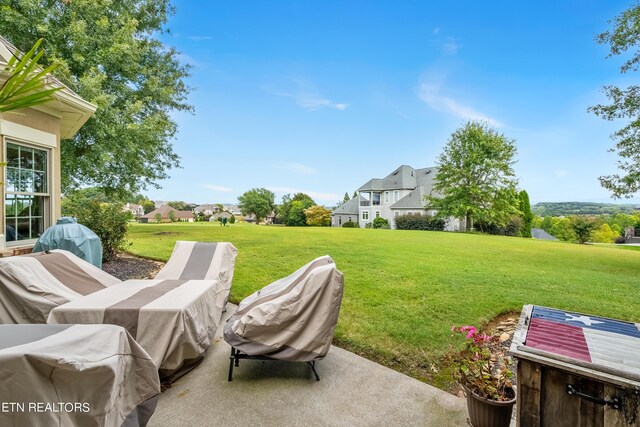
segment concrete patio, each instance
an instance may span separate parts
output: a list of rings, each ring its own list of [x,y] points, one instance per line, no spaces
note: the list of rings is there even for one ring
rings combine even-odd
[[[230,348],[221,337],[222,327],[220,327],[215,340],[203,362],[161,395],[157,409],[148,426],[205,426],[224,425],[249,426],[467,426],[466,401],[337,347],[333,347],[327,357],[316,364],[321,380],[316,382],[309,366],[301,363],[241,360],[239,368],[235,368],[233,382],[227,382]],[[222,324],[236,308],[230,304]]]

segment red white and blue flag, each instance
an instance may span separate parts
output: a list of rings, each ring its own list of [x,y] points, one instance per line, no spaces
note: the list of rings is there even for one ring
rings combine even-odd
[[[525,342],[526,346],[569,358],[626,371],[640,371],[640,325],[632,323],[542,307],[534,306]]]

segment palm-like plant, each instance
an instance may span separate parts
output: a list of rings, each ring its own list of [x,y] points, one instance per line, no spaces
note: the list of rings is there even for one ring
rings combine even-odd
[[[57,68],[57,64],[55,64],[43,69],[37,66],[44,53],[42,50],[38,51],[43,39],[39,39],[29,51],[20,57],[14,56],[10,59],[4,68],[0,71],[1,75],[8,76],[7,80],[0,86],[0,113],[12,110],[34,106],[47,102],[53,99],[52,94],[61,89],[60,87],[45,89],[47,75]]]

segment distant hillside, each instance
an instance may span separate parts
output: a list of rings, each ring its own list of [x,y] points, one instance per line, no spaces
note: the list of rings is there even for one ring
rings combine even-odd
[[[531,208],[534,213],[539,216],[558,216],[581,215],[613,214],[621,212],[626,213],[633,213],[640,209],[640,205],[634,204],[592,203],[594,202],[542,202],[534,205]]]

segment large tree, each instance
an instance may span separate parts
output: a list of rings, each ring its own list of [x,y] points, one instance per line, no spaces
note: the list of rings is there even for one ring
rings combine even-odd
[[[248,215],[252,214],[256,216],[256,222],[259,223],[261,219],[272,213],[275,207],[274,201],[275,197],[274,193],[264,188],[255,188],[246,192],[242,195],[238,197],[239,207],[243,215]]]
[[[439,217],[453,217],[464,218],[467,232],[472,229],[474,220],[504,226],[514,214],[518,214],[517,203],[516,178],[512,167],[515,162],[516,148],[514,140],[508,138],[485,123],[470,121],[452,134],[437,161],[438,171],[435,177],[434,193],[427,197],[430,209],[437,209]]]
[[[521,236],[527,238],[531,238],[532,236],[531,232],[534,215],[531,209],[530,204],[530,200],[528,194],[524,189],[518,194],[519,204],[519,209],[521,213],[523,222],[523,226],[521,232]]]
[[[608,85],[603,88],[605,95],[609,98],[610,104],[600,104],[589,108],[590,111],[603,118],[610,121],[621,119],[628,119],[627,125],[610,135],[616,144],[610,151],[617,152],[621,159],[616,163],[621,173],[598,177],[602,186],[611,191],[614,198],[631,197],[640,190],[640,124],[640,85],[631,85],[626,88],[622,88],[612,85]],[[606,44],[610,46],[610,52],[608,57],[617,56],[631,50],[631,55],[620,67],[620,72],[637,71],[640,66],[640,51],[638,47],[640,40],[640,3],[636,4],[613,19],[613,29],[597,35],[595,40],[601,44]]]
[[[131,192],[149,185],[157,187],[157,181],[168,177],[168,170],[179,165],[179,160],[170,143],[178,129],[171,113],[192,110],[186,102],[188,90],[184,80],[189,74],[188,67],[180,63],[177,51],[158,40],[157,35],[168,32],[165,28],[167,16],[173,12],[169,0],[137,0],[121,1],[99,0],[0,0],[0,32],[25,53],[37,39],[44,38],[47,52],[42,59],[45,65],[57,64],[56,76],[85,99],[97,105],[97,111],[72,139],[62,141],[62,185],[64,191],[83,185],[98,186],[123,193]]]

